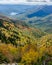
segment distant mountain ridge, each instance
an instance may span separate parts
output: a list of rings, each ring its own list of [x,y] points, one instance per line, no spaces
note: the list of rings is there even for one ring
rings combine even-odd
[[[48,33],[52,33],[52,6],[50,5],[0,5],[0,13],[4,15],[14,22],[16,25],[19,24],[24,26],[31,27],[35,28],[35,27],[42,30],[43,31]],[[3,19],[4,19],[4,18],[3,17]]]
[[[38,16],[38,17],[47,15],[52,13],[52,6],[50,5],[0,5],[0,13],[5,15],[8,16],[12,16],[14,18],[12,15],[9,15],[13,12],[18,14],[15,14],[15,17],[18,17],[22,15],[29,17],[31,17]],[[41,14],[40,15],[40,13],[41,13]]]
[[[49,5],[41,5],[37,6],[39,5],[35,6],[34,4],[35,7],[33,7],[29,9],[28,9],[23,13],[16,15],[14,16],[17,18],[23,20],[30,18],[37,17],[42,17],[52,14],[52,6],[51,5],[47,6]],[[34,5],[32,5],[32,6],[33,6]]]
[[[51,14],[49,15],[48,15],[44,17],[36,17],[29,19],[26,20],[28,25],[34,27],[39,28],[40,29],[49,33],[52,33],[52,14]],[[47,30],[48,31],[46,31],[46,30]]]

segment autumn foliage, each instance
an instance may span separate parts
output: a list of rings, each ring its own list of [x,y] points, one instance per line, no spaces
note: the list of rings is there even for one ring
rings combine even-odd
[[[42,32],[38,31],[37,33],[34,33],[38,30],[34,31],[36,30],[29,28],[25,28],[24,30],[23,26],[21,29],[21,27],[17,27],[13,24],[15,23],[10,22],[10,23],[6,21],[0,20],[0,25],[1,23],[0,28],[0,63],[6,63],[4,62],[9,63],[13,63],[14,62],[21,63],[21,65],[44,65],[44,63],[48,65],[52,65],[52,34],[42,34],[44,35],[40,34]]]

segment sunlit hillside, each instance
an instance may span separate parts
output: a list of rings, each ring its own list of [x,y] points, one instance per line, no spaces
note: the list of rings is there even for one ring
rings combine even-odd
[[[38,6],[32,5],[17,5],[19,6],[15,5],[0,5],[0,65],[52,65],[52,6],[46,6],[48,5],[43,6],[42,4],[42,6],[38,5],[40,6],[36,5]]]

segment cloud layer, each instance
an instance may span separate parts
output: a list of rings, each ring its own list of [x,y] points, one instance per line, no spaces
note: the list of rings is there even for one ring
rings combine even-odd
[[[30,4],[28,3],[33,4],[51,4],[52,6],[52,0],[0,0],[0,4],[24,4],[22,3],[26,4]]]

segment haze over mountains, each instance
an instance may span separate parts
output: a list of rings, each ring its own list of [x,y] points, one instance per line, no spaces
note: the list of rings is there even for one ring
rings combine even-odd
[[[44,12],[44,15],[47,13],[48,14],[52,13],[52,6],[51,5],[49,6],[48,5],[0,5],[0,13],[3,14],[7,15],[7,16],[10,15],[13,12],[18,14],[24,14],[25,13],[27,15],[27,14],[33,14],[33,13],[36,14],[36,13],[39,14],[42,11],[42,13]],[[34,16],[38,16],[38,15],[34,15]],[[43,14],[41,14],[43,16]],[[40,12],[38,13],[38,12]],[[39,16],[40,16],[40,15]]]
[[[15,20],[15,22],[18,20],[24,21],[24,22],[22,22],[23,24],[25,21],[26,24],[27,25],[31,27],[35,27],[42,30],[46,32],[52,33],[52,5],[47,6],[49,5],[0,5],[0,12],[1,16],[2,14],[10,18],[11,19]],[[20,21],[19,22],[21,23]]]

